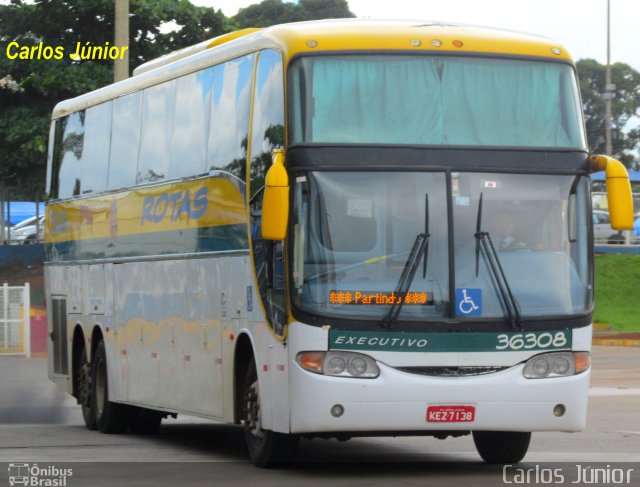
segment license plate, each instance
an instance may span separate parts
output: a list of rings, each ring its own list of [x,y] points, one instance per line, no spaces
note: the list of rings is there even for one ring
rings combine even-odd
[[[469,405],[438,405],[436,406],[430,406],[427,408],[426,419],[427,422],[448,423],[457,422],[473,422],[475,418],[475,406]]]

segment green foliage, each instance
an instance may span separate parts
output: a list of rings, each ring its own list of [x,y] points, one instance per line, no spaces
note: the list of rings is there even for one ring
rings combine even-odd
[[[11,0],[10,4],[0,4],[0,129],[2,136],[0,147],[0,188],[9,198],[29,200],[44,192],[46,165],[46,151],[50,113],[56,103],[105,86],[112,81],[112,60],[72,60],[67,56],[76,51],[76,43],[99,45],[113,42],[114,22],[114,0]],[[195,6],[187,0],[130,0],[130,69],[161,55],[246,26],[263,27],[278,23],[324,18],[353,17],[345,0],[300,0],[297,4],[273,0],[267,0],[244,9],[233,19],[226,18],[220,10]],[[62,46],[66,57],[61,60],[9,60],[5,54],[8,43],[16,40],[21,46]],[[160,27],[168,22],[177,24],[179,29],[164,33]]]
[[[638,304],[640,300],[640,255],[598,255],[595,259],[595,303],[594,322],[607,324],[616,330],[636,331],[640,330],[640,316]]]
[[[300,21],[339,18],[351,18],[356,16],[349,10],[347,0],[301,0],[297,3],[287,2],[280,0],[263,0],[262,2],[242,9],[233,18],[239,28],[254,27],[266,27],[277,24]]]
[[[633,158],[632,152],[640,147],[640,130],[636,129],[624,133],[624,128],[631,117],[640,115],[640,73],[624,63],[616,63],[611,66],[611,75],[612,83],[616,85],[615,95],[612,101],[612,129],[614,136],[612,140],[613,155],[630,167]],[[606,66],[591,59],[577,61],[577,66],[584,109],[589,147],[592,152],[598,154],[605,154],[605,92]]]
[[[98,45],[113,42],[114,22],[114,0],[35,0],[32,4],[21,0],[12,0],[10,5],[0,5],[0,127],[2,138],[0,145],[0,189],[12,199],[31,200],[44,192],[46,165],[46,150],[50,114],[56,103],[96,89],[111,83],[113,78],[112,60],[91,60],[73,61],[67,56],[75,51],[77,42]],[[233,23],[218,10],[194,6],[187,0],[130,0],[130,63],[131,69],[153,58],[225,33],[233,30]],[[7,44],[15,40],[22,46],[36,46],[42,42],[44,46],[64,47],[65,57],[61,60],[9,60],[6,55]],[[172,21],[182,28],[172,32],[161,33],[161,25]]]

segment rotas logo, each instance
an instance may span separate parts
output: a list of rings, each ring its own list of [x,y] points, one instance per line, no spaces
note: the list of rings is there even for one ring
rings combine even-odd
[[[141,224],[147,222],[160,223],[168,214],[171,221],[175,221],[185,214],[189,218],[196,219],[201,217],[206,211],[208,204],[208,192],[206,187],[202,187],[193,194],[188,190],[184,191],[164,192],[158,195],[153,195],[145,197],[142,208]]]

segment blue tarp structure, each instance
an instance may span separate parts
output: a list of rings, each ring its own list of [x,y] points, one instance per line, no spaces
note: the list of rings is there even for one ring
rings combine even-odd
[[[14,225],[28,218],[36,215],[36,202],[4,202],[4,213],[5,221],[9,219],[8,209],[10,203],[10,225]],[[45,208],[44,203],[39,203],[39,214],[44,216]]]
[[[640,171],[628,170],[629,176],[631,182],[640,182]],[[605,171],[602,171],[591,174],[591,179],[594,181],[604,181],[605,179]]]

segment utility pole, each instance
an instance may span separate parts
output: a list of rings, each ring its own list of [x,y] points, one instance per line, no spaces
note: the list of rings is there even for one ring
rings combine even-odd
[[[612,99],[614,95],[615,87],[611,82],[610,42],[610,0],[607,0],[607,59],[606,70],[605,93],[605,151],[606,155],[611,156],[612,154],[612,132],[611,128],[612,110]]]
[[[115,23],[114,44],[122,50],[123,47],[129,47],[129,0],[115,0]],[[120,81],[129,78],[129,49],[125,49],[123,59],[119,59],[114,60],[114,82]]]

